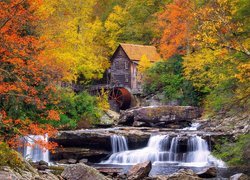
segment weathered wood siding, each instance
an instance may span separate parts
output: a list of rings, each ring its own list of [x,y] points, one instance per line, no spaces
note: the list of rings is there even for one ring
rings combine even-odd
[[[110,75],[110,82],[111,84],[119,86],[132,88],[131,85],[131,62],[121,47],[119,47],[111,60]]]

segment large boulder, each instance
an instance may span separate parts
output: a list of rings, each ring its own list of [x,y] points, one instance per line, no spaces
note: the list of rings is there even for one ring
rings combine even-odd
[[[108,178],[103,175],[97,170],[91,167],[81,163],[78,164],[70,165],[65,168],[61,175],[64,179],[69,180],[108,180]]]
[[[236,174],[230,177],[230,180],[247,180],[250,178],[245,174],[241,173],[237,173],[239,174]]]
[[[151,171],[152,165],[151,161],[145,161],[147,162],[137,164],[131,167],[131,168],[128,173],[128,179],[131,180],[140,180],[148,176],[149,172]]]
[[[188,169],[181,169],[177,172],[169,175],[159,175],[153,178],[156,180],[198,180],[202,179],[198,177],[192,170]]]
[[[203,169],[201,172],[196,173],[199,177],[204,178],[215,178],[217,175],[217,169],[214,167],[211,167]]]
[[[174,125],[180,125],[175,127],[178,127],[176,128],[184,127],[188,126],[188,125],[193,119],[197,119],[201,116],[201,112],[199,108],[195,107],[187,106],[147,106],[149,107],[144,107],[134,108],[123,112],[120,117],[119,120],[118,124],[124,125],[135,126],[161,127],[170,127]]]

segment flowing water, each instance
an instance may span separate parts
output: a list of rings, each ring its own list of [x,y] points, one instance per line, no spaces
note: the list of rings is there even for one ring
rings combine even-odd
[[[43,148],[42,148],[37,144],[34,142],[41,141],[48,142],[48,138],[46,134],[45,136],[39,135],[29,135],[23,138],[24,145],[25,144],[23,148],[18,151],[23,151],[21,152],[26,159],[29,159],[33,161],[33,162],[37,162],[42,160],[48,162],[49,162],[49,152],[47,149]]]
[[[201,167],[206,166],[213,165],[221,167],[225,166],[225,164],[211,155],[207,141],[196,135],[188,138],[187,142],[183,144],[183,138],[179,136],[175,137],[170,137],[167,135],[152,135],[149,140],[147,146],[143,148],[135,150],[128,150],[126,138],[121,136],[111,137],[113,154],[109,158],[108,160],[102,162],[102,164],[117,164],[124,165],[140,163],[146,161],[150,161],[154,164],[172,164],[184,166],[188,166]]]
[[[183,128],[183,130],[188,130],[195,131],[196,130],[201,126],[200,123],[192,123],[190,127]]]
[[[127,140],[124,136],[118,135],[112,135],[110,139],[111,139],[112,153],[115,153],[123,151],[127,151],[128,149]]]

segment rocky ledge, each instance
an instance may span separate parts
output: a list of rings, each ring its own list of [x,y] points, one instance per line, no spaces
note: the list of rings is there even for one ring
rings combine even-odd
[[[222,137],[227,138],[231,138],[232,134],[221,132],[211,132],[197,131],[193,131],[178,129],[161,128],[139,127],[115,127],[117,128],[97,129],[85,129],[73,131],[63,131],[59,132],[58,136],[49,140],[53,141],[59,144],[59,148],[55,149],[55,153],[51,154],[51,159],[57,161],[64,159],[74,159],[78,161],[82,159],[88,159],[89,162],[97,162],[108,156],[111,152],[111,141],[110,139],[112,135],[121,135],[127,138],[128,142],[129,149],[136,149],[141,148],[146,146],[151,135],[154,134],[159,134],[168,135],[169,137],[173,137],[180,136],[179,140],[181,144],[185,147],[187,143],[188,138],[191,136],[197,135],[202,137],[208,141],[211,142],[211,146],[216,143],[216,141]]]
[[[172,127],[180,128],[188,126],[192,120],[201,117],[201,111],[200,109],[196,107],[186,106],[147,106],[145,107],[140,107],[127,110],[122,113],[119,119],[118,124],[123,125],[139,127]]]

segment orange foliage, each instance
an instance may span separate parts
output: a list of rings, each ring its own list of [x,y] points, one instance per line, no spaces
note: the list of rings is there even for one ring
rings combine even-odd
[[[56,89],[55,87],[60,77],[61,69],[60,69],[46,58],[42,56],[45,45],[44,43],[35,32],[35,28],[40,19],[34,12],[37,10],[42,3],[42,0],[12,0],[8,1],[0,1],[0,85],[0,99],[5,103],[16,101],[34,109],[36,112],[35,117],[27,115],[21,118],[13,116],[8,110],[8,106],[2,106],[0,113],[0,124],[1,128],[0,137],[0,141],[4,141],[8,143],[12,146],[18,146],[20,137],[30,134],[41,135],[48,134],[48,136],[54,136],[57,131],[51,125],[40,123],[38,118],[42,119],[59,120],[59,114],[54,110],[47,110],[47,105],[58,101],[53,95]],[[37,142],[48,149],[55,147],[54,143],[45,144],[41,142]],[[17,112],[19,107],[16,104]]]
[[[193,15],[192,12],[194,8],[194,4],[193,1],[189,0],[174,0],[173,3],[169,4],[166,6],[166,10],[158,16],[159,23],[159,27],[162,32],[163,32],[161,38],[159,42],[159,45],[160,51],[163,57],[167,59],[177,53],[182,54],[184,54],[188,48],[191,34],[190,33],[190,28],[192,28],[193,19]]]

